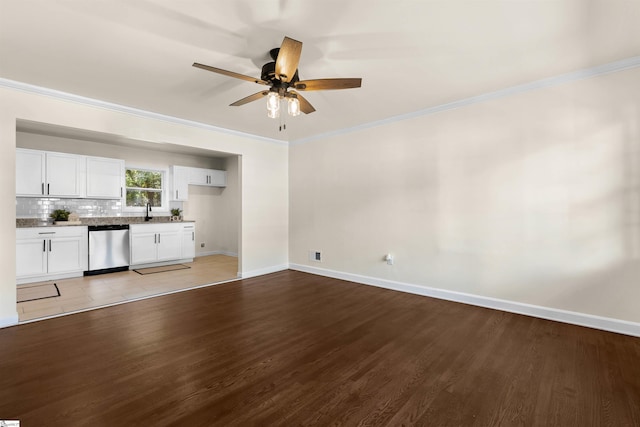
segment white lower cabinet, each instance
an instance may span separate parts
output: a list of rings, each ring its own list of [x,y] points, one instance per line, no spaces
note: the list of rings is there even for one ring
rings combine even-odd
[[[46,227],[22,228],[16,229],[16,276],[18,284],[82,276],[83,272],[87,270],[88,260],[88,232],[86,226],[72,226],[64,227]]]
[[[164,223],[160,224],[130,224],[130,249],[131,257],[130,264],[134,267],[147,264],[164,263],[170,263],[170,261],[175,261],[179,262],[185,259],[192,259],[194,256],[182,256],[191,253],[183,251],[184,241],[184,235],[183,228],[185,223]]]
[[[182,229],[182,254],[182,258],[195,258],[195,223],[184,223]]]

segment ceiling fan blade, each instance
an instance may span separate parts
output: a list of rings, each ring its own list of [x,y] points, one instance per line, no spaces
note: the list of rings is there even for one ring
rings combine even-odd
[[[235,102],[229,105],[232,106],[240,106],[259,99],[263,98],[263,97],[268,95],[269,91],[261,91],[254,94],[250,95]]]
[[[361,87],[362,78],[335,78],[333,79],[319,79],[300,81],[295,83],[294,86],[297,90],[311,91],[320,90],[331,90],[342,89],[357,88]]]
[[[201,68],[201,69],[232,77],[260,84],[269,85],[269,83],[260,79],[233,72],[210,66],[198,63],[193,63],[193,67]]]
[[[299,100],[300,106],[300,111],[301,111],[306,114],[312,113],[312,112],[316,111],[314,107],[300,94],[290,89],[290,93],[294,94],[297,98]]]
[[[293,78],[297,70],[302,48],[302,42],[286,37],[285,37],[281,46],[276,60],[275,69],[276,76],[283,82],[290,82]]]

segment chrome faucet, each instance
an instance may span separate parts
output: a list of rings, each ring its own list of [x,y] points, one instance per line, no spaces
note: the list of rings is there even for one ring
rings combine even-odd
[[[150,203],[147,203],[146,206],[146,214],[144,220],[146,221],[148,221],[153,218],[148,214],[152,211]]]

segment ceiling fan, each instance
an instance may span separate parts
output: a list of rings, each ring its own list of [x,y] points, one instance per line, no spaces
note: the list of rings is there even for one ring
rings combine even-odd
[[[267,96],[267,108],[268,116],[274,118],[279,117],[281,99],[287,99],[289,115],[297,116],[301,111],[306,114],[313,113],[315,109],[298,91],[312,91],[357,88],[361,86],[361,78],[336,78],[305,80],[299,80],[298,71],[298,65],[302,49],[302,42],[293,39],[285,36],[281,46],[270,51],[270,55],[273,61],[265,64],[262,68],[261,77],[257,78],[194,62],[192,66],[231,77],[264,85],[271,88],[253,94],[234,102],[229,106],[240,106]]]

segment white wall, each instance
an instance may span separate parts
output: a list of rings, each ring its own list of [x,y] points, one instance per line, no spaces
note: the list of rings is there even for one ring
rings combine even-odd
[[[0,88],[0,180],[0,195],[5,200],[15,200],[15,167],[16,121],[20,119],[105,133],[150,142],[163,142],[207,149],[240,155],[243,159],[240,180],[242,184],[241,204],[243,209],[240,221],[240,244],[238,249],[241,259],[240,272],[245,277],[286,268],[288,259],[288,146],[215,130],[211,127],[197,126],[153,118],[86,104],[8,88]],[[5,243],[0,263],[0,326],[17,322],[15,272],[15,212],[11,209],[0,212],[0,236]]]
[[[239,156],[235,156],[224,159],[224,168],[227,172],[227,186],[223,188],[214,188],[189,185],[189,195],[188,202],[184,202],[184,217],[196,220],[196,255],[201,255],[213,253],[221,253],[226,255],[237,256],[238,250],[238,240],[240,212],[239,183]],[[205,247],[201,248],[201,243],[205,243]]]
[[[346,273],[369,280],[378,279],[401,285],[408,284],[479,296],[632,322],[640,322],[640,116],[640,69],[633,69],[432,114],[293,146],[290,153],[290,261],[294,265],[326,269],[325,274]],[[308,260],[308,249],[322,249],[324,261],[318,264]],[[382,259],[388,251],[396,256],[395,266],[388,266]]]

